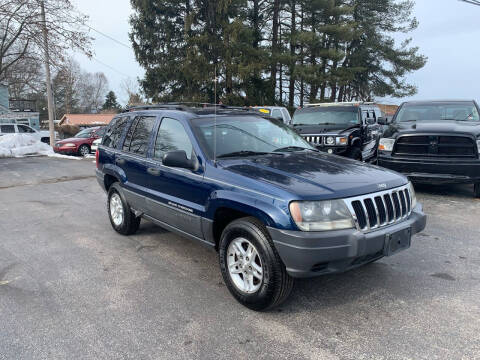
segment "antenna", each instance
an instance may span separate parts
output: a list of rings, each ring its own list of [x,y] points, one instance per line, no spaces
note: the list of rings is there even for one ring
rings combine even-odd
[[[217,80],[217,70],[216,65],[215,63],[214,70],[215,68],[214,73],[215,74],[214,81],[214,153],[213,155],[214,159],[214,164],[216,167],[216,155],[217,129]]]

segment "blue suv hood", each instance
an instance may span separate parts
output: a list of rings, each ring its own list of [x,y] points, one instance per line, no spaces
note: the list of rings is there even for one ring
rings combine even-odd
[[[221,161],[224,169],[249,178],[276,186],[287,191],[295,197],[302,199],[310,199],[315,200],[333,198],[342,198],[360,195],[397,187],[407,183],[407,179],[403,176],[394,172],[346,158],[322,153],[310,152],[297,152],[284,155],[269,155],[237,160],[231,160]]]

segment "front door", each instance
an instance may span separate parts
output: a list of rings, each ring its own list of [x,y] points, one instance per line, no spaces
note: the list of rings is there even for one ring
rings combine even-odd
[[[203,169],[195,170],[167,167],[162,164],[162,159],[165,153],[176,150],[184,150],[189,159],[196,156],[191,140],[184,127],[180,121],[170,118],[162,118],[154,143],[152,158],[148,160],[147,172],[149,177],[148,186],[151,192],[147,202],[149,214],[156,219],[168,225],[183,231],[198,238],[203,238],[201,219],[205,214],[205,208],[208,195],[207,188],[203,180]]]

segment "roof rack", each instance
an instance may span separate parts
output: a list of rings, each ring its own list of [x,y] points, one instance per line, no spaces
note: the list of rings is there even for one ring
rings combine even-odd
[[[376,103],[374,102],[368,102],[357,101],[353,102],[339,102],[323,103],[319,103],[305,104],[304,107],[315,107],[326,106],[324,107],[331,106],[350,106],[369,105],[373,105]]]
[[[168,103],[163,103],[147,105],[132,106],[125,109],[123,112],[128,112],[146,110],[158,110],[162,109],[167,110],[174,110],[194,112],[201,112],[218,109],[216,110],[245,111],[251,111],[251,109],[247,107],[234,106],[230,106],[222,104],[201,103],[197,102],[170,102]]]

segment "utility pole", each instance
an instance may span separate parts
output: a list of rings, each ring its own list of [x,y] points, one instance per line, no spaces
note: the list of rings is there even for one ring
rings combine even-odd
[[[54,120],[54,106],[52,89],[51,84],[51,76],[49,62],[50,64],[50,59],[48,45],[48,34],[46,21],[44,1],[42,0],[40,3],[41,11],[42,29],[45,54],[46,85],[47,89],[48,109],[49,124],[50,140],[50,144],[52,147],[55,141]]]

